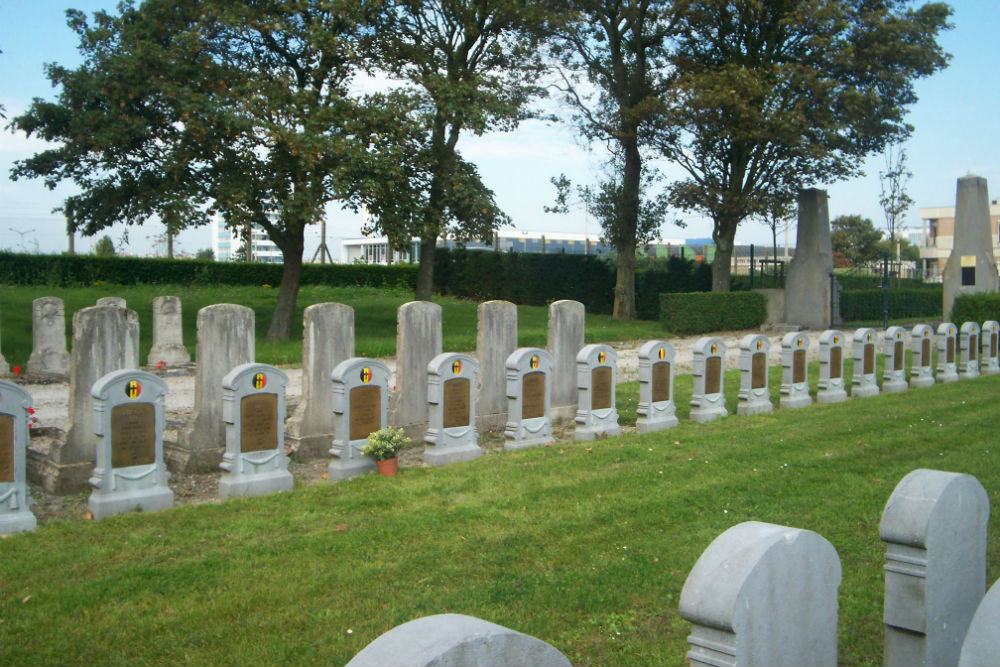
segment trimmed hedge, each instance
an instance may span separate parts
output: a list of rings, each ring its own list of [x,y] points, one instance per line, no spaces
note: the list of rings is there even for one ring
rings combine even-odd
[[[761,326],[766,318],[767,299],[763,293],[754,291],[722,293],[707,292],[660,294],[660,318],[667,332],[679,334],[692,334],[716,331],[748,329]]]
[[[941,285],[931,287],[917,289],[907,288],[889,288],[889,318],[926,317],[940,319],[943,295]],[[845,290],[840,293],[840,315],[843,322],[879,320],[884,316],[883,295],[881,288],[875,289]]]
[[[1000,293],[991,292],[987,293],[967,294],[956,295],[949,321],[961,326],[965,322],[975,322],[981,324],[986,321],[991,320],[1000,321]]]
[[[847,290],[860,290],[881,288],[883,278],[880,274],[845,272],[835,272],[836,278],[842,289]],[[890,290],[903,288],[918,289],[933,287],[934,283],[926,283],[920,278],[902,278],[890,276],[889,280]]]

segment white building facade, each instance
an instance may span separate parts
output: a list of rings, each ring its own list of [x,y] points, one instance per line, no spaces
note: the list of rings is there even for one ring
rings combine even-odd
[[[244,240],[240,232],[227,228],[221,216],[217,215],[212,218],[212,247],[214,258],[218,261],[234,261],[239,251],[244,245]],[[251,232],[251,261],[269,263],[282,263],[282,255],[280,250],[270,239],[266,231],[258,225],[253,225]],[[269,214],[276,218],[277,214]]]

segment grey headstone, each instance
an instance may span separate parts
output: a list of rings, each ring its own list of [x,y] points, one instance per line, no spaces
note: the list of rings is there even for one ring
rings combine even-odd
[[[883,352],[884,364],[882,392],[887,393],[895,393],[905,391],[909,388],[905,366],[906,332],[902,327],[894,326],[886,329],[883,339]]]
[[[639,350],[638,359],[639,399],[637,410],[636,430],[640,433],[644,433],[671,428],[679,423],[676,413],[676,405],[674,399],[674,364],[675,350],[668,341],[654,340],[645,343]]]
[[[610,346],[602,344],[585,345],[577,355],[577,374],[578,396],[574,436],[575,441],[589,441],[594,439],[621,435],[622,430],[618,423],[619,416],[616,406],[616,387],[617,353]]]
[[[877,362],[876,354],[877,344],[877,334],[872,328],[859,328],[854,332],[852,349],[854,362],[853,367],[851,397],[868,397],[878,395],[879,391],[876,372]]]
[[[571,419],[575,414],[577,397],[577,381],[576,358],[584,344],[585,308],[582,303],[570,300],[561,300],[550,303],[549,310],[547,348],[554,360],[555,366],[551,376],[552,409],[551,416],[553,420]]]
[[[973,617],[963,643],[958,662],[958,667],[995,667],[998,663],[998,656],[1000,656],[1000,635],[997,631],[1000,626],[1000,581],[994,583],[980,603]]]
[[[476,354],[479,363],[476,412],[480,431],[499,431],[503,429],[507,419],[506,370],[505,364],[507,357],[517,349],[517,309],[514,304],[506,301],[488,301],[478,305],[477,342]]]
[[[687,657],[692,667],[730,665],[734,667],[755,666],[836,666],[837,662],[838,589],[841,581],[841,565],[835,549],[825,538],[811,531],[757,522],[746,522],[730,528],[712,542],[695,564],[682,589],[680,600],[680,615],[692,623]]]
[[[163,442],[165,396],[168,391],[166,383],[155,375],[135,369],[125,369],[108,373],[92,385],[92,392],[95,433],[97,437],[97,462],[89,482],[93,488],[87,504],[95,520],[133,511],[156,511],[173,506],[174,495],[167,484],[169,476],[164,463]]]
[[[985,178],[970,175],[957,179],[953,248],[944,271],[943,280],[943,316],[950,319],[955,297],[960,294],[969,294],[981,292],[996,292],[1000,286],[993,249],[992,235],[995,231],[991,223],[987,182]]]
[[[429,446],[424,449],[423,459],[428,465],[437,466],[479,458],[482,452],[478,444],[475,413],[478,364],[472,357],[462,354],[444,353],[435,357],[428,365],[428,384],[429,424],[424,440]]]
[[[782,380],[779,405],[783,409],[807,407],[813,403],[810,395],[808,379],[808,359],[809,339],[806,334],[791,331],[782,338],[781,356],[782,364]]]
[[[363,473],[376,470],[375,460],[360,453],[367,440],[368,434],[387,427],[388,383],[391,370],[379,360],[360,358],[352,358],[342,362],[335,367],[331,375],[333,387],[333,408],[335,428],[335,436],[329,453],[335,458],[328,464],[328,480],[333,481],[347,479]]]
[[[692,373],[693,379],[693,391],[690,403],[690,419],[700,423],[709,422],[718,418],[727,416],[728,412],[725,405],[724,386],[726,346],[720,339],[713,337],[701,337],[695,343],[693,349]]]
[[[190,355],[183,342],[182,305],[180,297],[171,296],[160,296],[153,299],[152,306],[152,344],[148,358],[148,365],[154,367],[162,364],[168,367],[183,365],[190,362]]]
[[[844,352],[844,333],[838,330],[826,330],[819,336],[819,354],[820,372],[818,384],[817,402],[821,404],[836,403],[847,400],[846,385],[843,366]]]
[[[10,376],[10,369],[9,365],[7,361],[4,357],[2,353],[2,345],[0,345],[0,378]],[[2,322],[0,322],[0,333],[2,333]]]
[[[351,307],[336,303],[322,303],[308,306],[303,313],[302,383],[302,399],[286,424],[286,442],[300,457],[315,458],[326,456],[334,433],[334,414],[332,410],[333,385],[330,379],[332,372],[336,365],[354,356],[355,343],[354,312]]]
[[[404,304],[398,309],[396,386],[390,402],[389,423],[396,428],[403,427],[407,436],[416,441],[423,440],[428,418],[426,397],[427,377],[427,366],[432,359],[442,352],[442,319],[440,306],[429,301],[417,301]]]
[[[95,306],[109,306],[121,308],[127,308],[127,303],[125,299],[120,297],[103,297],[96,300]]]
[[[980,370],[983,375],[991,375],[1000,374],[1000,324],[996,321],[990,320],[983,323],[981,331],[981,343]]]
[[[32,301],[32,331],[33,347],[25,369],[32,377],[61,380],[69,379],[70,359],[66,344],[64,303],[61,299],[54,297],[42,297]]]
[[[785,292],[785,322],[813,329],[824,329],[830,325],[830,275],[833,270],[833,262],[827,194],[825,190],[805,189],[799,192],[798,207],[797,242],[795,254],[789,266]]]
[[[770,343],[768,338],[759,334],[750,334],[741,339],[739,361],[741,382],[738,397],[737,414],[742,415],[752,415],[771,412],[773,408],[770,398],[770,389],[768,383],[768,368],[767,359],[770,349]]]
[[[284,449],[284,420],[286,413],[286,399],[287,375],[276,367],[264,364],[248,363],[234,368],[223,378],[223,418],[226,429],[226,450],[220,467],[228,473],[222,475],[219,484],[219,497],[262,495],[293,489],[293,478],[288,469],[288,459]]]
[[[508,451],[547,444],[553,440],[551,412],[553,367],[555,363],[551,354],[541,348],[519,348],[509,356],[506,362],[506,371],[508,406],[508,420],[504,432],[505,440],[504,449]]]
[[[934,340],[934,330],[927,324],[918,324],[913,327],[910,340],[911,352],[911,371],[910,386],[916,388],[931,386],[935,384],[933,361]]]
[[[964,322],[959,333],[959,376],[966,379],[980,377],[979,362],[979,343],[981,336],[981,332],[978,322]]]
[[[30,491],[26,481],[26,454],[29,439],[28,410],[32,403],[32,398],[24,389],[8,381],[0,380],[0,535],[35,530],[37,522],[30,509],[31,502]]]
[[[570,661],[552,646],[538,639],[477,618],[456,614],[443,614],[420,618],[396,627],[377,638],[347,663],[347,667],[384,667],[388,665],[405,665],[409,667],[525,667],[570,667]]]
[[[958,328],[953,323],[945,322],[940,324],[937,330],[937,367],[936,380],[940,383],[956,382],[959,378],[958,371]]]
[[[919,665],[946,666],[957,664],[963,640],[986,588],[986,558],[989,499],[981,484],[971,475],[920,469],[911,472],[897,485],[884,508],[879,535],[886,544],[884,624],[885,628],[885,666],[890,667]]]

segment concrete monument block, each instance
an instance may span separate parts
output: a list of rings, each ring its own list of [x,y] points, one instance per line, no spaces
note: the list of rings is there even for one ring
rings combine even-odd
[[[883,348],[884,366],[882,392],[887,393],[895,393],[904,391],[908,389],[907,377],[905,367],[906,331],[902,327],[894,326],[885,330],[883,341]]]
[[[937,332],[937,369],[936,380],[940,383],[956,382],[959,378],[958,371],[958,359],[957,342],[958,328],[953,323],[945,322],[939,325]]]
[[[853,342],[853,356],[854,362],[853,367],[851,397],[868,397],[878,395],[879,391],[876,374],[876,346],[877,336],[874,330],[869,328],[860,328],[854,333]]]
[[[334,439],[329,453],[335,458],[328,464],[328,480],[333,481],[347,479],[376,469],[375,460],[360,453],[367,440],[368,434],[387,427],[388,385],[390,370],[386,365],[378,360],[362,358],[352,358],[342,362],[335,367],[331,375],[333,387]]]
[[[347,663],[347,667],[384,667],[388,665],[406,665],[412,667],[466,667],[476,665],[495,667],[570,667],[570,661],[554,647],[538,639],[474,617],[456,614],[443,614],[420,618],[398,626],[378,637]]]
[[[33,377],[45,379],[64,380],[69,379],[70,359],[66,344],[64,303],[61,299],[54,297],[42,297],[32,301],[32,336],[33,342],[32,351],[26,366],[27,373]]]
[[[740,346],[740,374],[741,382],[738,397],[737,414],[742,415],[751,415],[771,412],[773,408],[770,398],[770,390],[768,384],[768,369],[767,358],[770,348],[770,342],[767,337],[757,334],[751,334],[742,338]]]
[[[517,348],[517,307],[508,301],[489,301],[480,304],[478,308],[476,356],[479,362],[476,410],[478,431],[501,431],[507,422],[506,360]]]
[[[407,436],[416,441],[423,440],[428,418],[426,396],[428,363],[442,352],[442,319],[440,306],[429,301],[416,301],[404,304],[398,309],[397,322],[396,386],[390,402],[389,423],[394,427],[404,429]]]
[[[594,439],[621,435],[622,430],[618,423],[619,416],[616,407],[616,385],[617,353],[607,344],[585,345],[577,355],[577,375],[578,395],[574,437],[574,441],[589,441]]]
[[[136,511],[156,511],[173,506],[174,495],[167,484],[169,476],[164,463],[163,442],[165,399],[168,389],[166,383],[156,376],[139,370],[127,369],[110,372],[93,384],[92,391],[95,433],[97,437],[97,462],[89,482],[93,489],[87,504],[95,520],[118,514]]]
[[[547,444],[553,440],[551,409],[552,377],[555,362],[551,354],[539,348],[519,348],[509,356],[506,362],[506,371],[508,406],[508,420],[504,432],[505,440],[504,449],[508,451]]]
[[[333,369],[340,363],[354,356],[355,341],[354,312],[351,307],[336,303],[322,303],[308,306],[303,313],[302,391],[301,401],[286,424],[285,442],[298,455],[305,458],[317,458],[326,456],[334,436],[333,385],[330,379]]]
[[[845,401],[848,397],[843,369],[844,345],[844,334],[838,330],[826,330],[819,336],[819,352],[820,374],[818,383],[817,402],[821,404],[834,403]]]
[[[993,249],[992,235],[994,231],[990,222],[989,201],[987,182],[985,178],[970,175],[957,180],[953,247],[944,271],[943,280],[943,316],[950,319],[955,297],[960,294],[969,294],[981,292],[997,292],[1000,286]]]
[[[1000,323],[991,320],[983,323],[981,333],[981,341],[980,370],[982,375],[991,375],[1000,374],[1000,348]]]
[[[1000,635],[997,631],[1000,626],[1000,581],[994,583],[980,603],[972,619],[959,656],[958,667],[992,667],[997,664],[1000,653]]]
[[[915,388],[932,386],[935,382],[933,364],[933,345],[934,335],[933,330],[929,325],[919,324],[913,327],[910,340],[911,356],[911,374],[910,385]]]
[[[724,382],[726,346],[720,339],[712,337],[702,337],[697,340],[693,349],[692,375],[693,379],[693,392],[690,403],[690,419],[700,423],[704,423],[729,415],[725,405]]]
[[[221,462],[225,450],[226,430],[223,418],[223,379],[235,367],[255,361],[255,313],[250,308],[233,304],[216,304],[200,309],[197,315],[197,333],[194,413],[179,433],[179,442],[165,444],[165,450],[169,467],[180,472],[192,472],[202,469],[216,469]]]
[[[797,245],[795,255],[790,263],[785,292],[785,322],[813,329],[824,329],[830,325],[830,275],[833,270],[833,262],[827,194],[825,190],[806,189],[799,192],[798,205]]]
[[[981,336],[981,332],[978,322],[966,322],[961,327],[959,334],[959,363],[958,370],[960,378],[967,379],[980,377],[979,362],[979,343]]]
[[[809,392],[807,358],[807,354],[809,346],[809,338],[804,334],[796,332],[790,332],[782,338],[781,356],[782,364],[782,382],[780,392],[781,396],[779,404],[782,409],[807,407],[813,403]]]
[[[26,479],[26,454],[29,440],[28,409],[32,404],[32,398],[25,390],[13,383],[0,380],[0,535],[35,530],[37,522],[30,509],[31,501],[30,492]]]
[[[127,308],[127,303],[125,299],[120,297],[103,297],[96,300],[95,306],[109,306],[121,308]]]
[[[971,475],[920,469],[909,473],[897,486],[886,504],[880,526],[880,537],[886,544],[884,623],[885,627],[885,665],[889,667],[906,666],[944,666],[957,664],[963,640],[986,588],[986,558],[989,499],[981,484]]]
[[[573,300],[560,300],[550,304],[549,309],[547,347],[553,358],[555,365],[551,379],[552,407],[551,417],[554,421],[573,418],[576,412],[577,390],[577,375],[576,358],[584,344],[585,308],[583,304]]]
[[[435,357],[428,366],[428,385],[429,425],[424,441],[430,445],[424,449],[423,458],[428,465],[437,466],[479,458],[482,452],[479,446],[475,420],[476,393],[478,364],[472,357],[463,354],[445,353]]]
[[[152,306],[152,346],[149,353],[147,364],[154,367],[162,363],[167,367],[184,365],[190,362],[190,355],[183,343],[182,308],[181,298],[173,296],[160,296],[153,299]]]
[[[645,343],[640,349],[638,356],[639,397],[636,426],[638,433],[644,433],[671,428],[679,423],[676,413],[673,390],[674,384],[674,348],[668,341],[654,340]]]
[[[757,522],[746,522],[730,528],[715,539],[697,561],[682,589],[679,608],[681,616],[692,623],[687,657],[692,667],[727,665],[735,667],[753,666],[808,665],[835,667],[837,663],[838,590],[841,580],[841,565],[835,549],[825,538],[811,531]]]

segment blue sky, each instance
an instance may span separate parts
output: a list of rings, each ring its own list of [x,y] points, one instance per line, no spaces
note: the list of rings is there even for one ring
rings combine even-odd
[[[1000,30],[1000,3],[995,0],[955,0],[952,29],[940,39],[952,59],[947,69],[917,83],[918,103],[912,107],[907,120],[916,128],[906,145],[911,178],[907,189],[916,204],[907,215],[903,226],[914,229],[920,226],[919,207],[954,205],[956,179],[970,173],[985,177],[993,186],[992,198],[1000,198],[1000,92],[996,43]],[[552,203],[554,191],[548,179],[563,172],[577,183],[593,182],[604,156],[600,146],[591,154],[579,145],[569,127],[533,121],[525,123],[514,132],[461,139],[459,146],[465,156],[479,166],[487,185],[495,191],[499,204],[519,231],[598,233],[596,224],[578,211],[568,215],[546,214],[543,207]],[[113,10],[117,3],[99,0],[10,0],[0,3],[0,98],[9,118],[22,112],[34,97],[53,98],[56,93],[44,75],[44,64],[51,62],[71,66],[79,62],[76,37],[65,24],[65,9],[71,7],[90,13],[99,9]],[[38,141],[5,130],[0,133],[0,248],[59,252],[66,249],[65,222],[61,215],[51,213],[72,190],[67,183],[50,192],[38,181],[9,181],[12,163],[44,148]],[[864,165],[866,176],[834,184],[814,184],[829,191],[831,216],[857,213],[869,217],[879,226],[885,222],[878,200],[880,189],[878,174],[884,163],[881,156],[873,156]],[[336,257],[341,239],[359,236],[360,217],[331,208],[327,241]],[[663,238],[705,237],[711,234],[710,222],[691,215],[678,216],[689,224],[685,230],[666,222],[660,230]],[[152,223],[129,231],[127,251],[143,255],[151,250],[151,237],[163,232],[160,225]],[[748,220],[737,233],[737,242],[770,245],[770,230],[762,224]],[[212,246],[208,228],[184,231],[178,240],[180,251],[191,252]],[[318,225],[307,237],[306,258],[311,256],[319,241]],[[659,165],[668,178],[682,176],[670,164]],[[109,233],[119,246],[124,229],[116,226]],[[77,238],[77,250],[86,251],[94,240]]]

